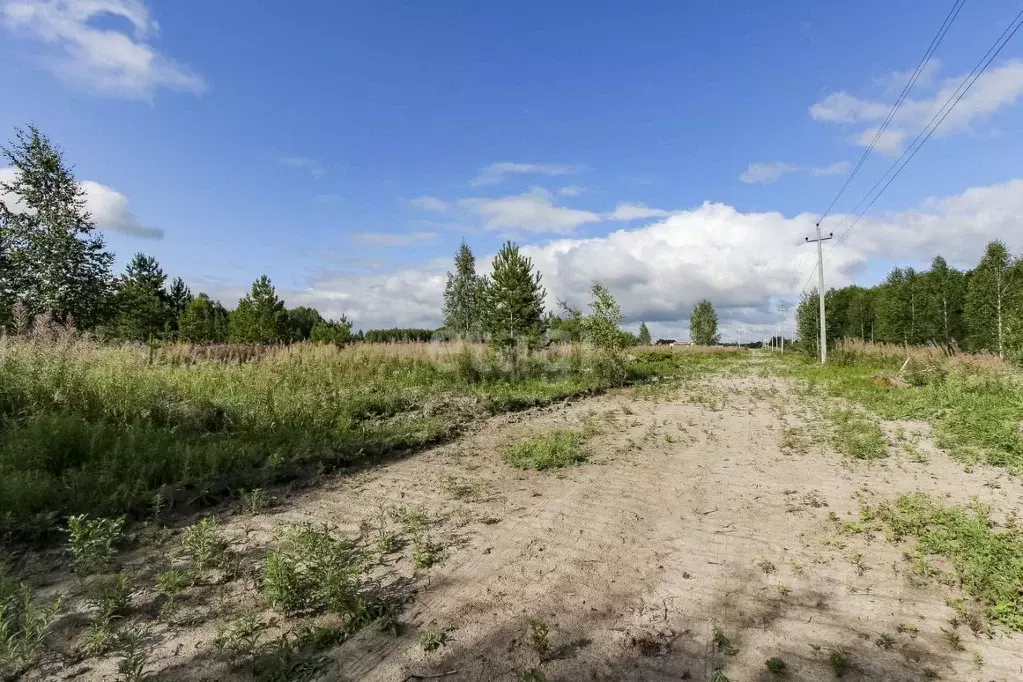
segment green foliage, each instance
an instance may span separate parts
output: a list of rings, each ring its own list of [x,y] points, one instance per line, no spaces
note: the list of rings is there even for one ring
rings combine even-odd
[[[327,610],[334,612],[347,622],[365,618],[367,605],[362,595],[361,579],[362,557],[349,543],[309,524],[304,524],[278,531],[263,567],[263,593],[268,602],[278,611],[289,613],[306,610],[318,611]]]
[[[0,146],[0,155],[15,172],[14,179],[0,183],[0,196],[7,195],[0,203],[0,323],[5,322],[15,302],[22,301],[30,318],[48,311],[61,323],[72,321],[78,326],[88,328],[101,321],[107,313],[113,282],[111,268],[114,259],[85,208],[85,191],[75,178],[61,151],[32,124],[26,129],[15,128],[15,138],[6,146]]]
[[[177,320],[178,336],[181,341],[192,343],[219,343],[227,340],[228,322],[228,311],[218,302],[212,302],[206,293],[201,293],[196,297],[190,300],[184,307]]]
[[[39,602],[31,587],[15,580],[8,572],[5,566],[0,563],[0,679],[14,678],[35,663],[42,653],[45,639],[57,615],[59,608],[59,599],[48,603]]]
[[[989,350],[1004,355],[1006,316],[1009,310],[1011,295],[1010,286],[1017,288],[1023,284],[1012,282],[1012,258],[1003,242],[995,241],[988,244],[981,260],[969,278],[965,303],[965,312],[969,330],[969,347],[973,350]]]
[[[712,640],[715,651],[723,654],[727,656],[734,656],[740,651],[736,647],[732,645],[731,641],[719,627],[715,626],[713,630]]]
[[[832,425],[832,443],[837,451],[857,459],[876,459],[885,457],[887,453],[887,442],[877,423],[869,419],[860,413],[850,409],[839,409],[831,411],[828,415]]]
[[[137,253],[129,263],[114,298],[114,304],[117,315],[113,325],[113,331],[120,338],[129,340],[142,341],[164,337],[170,328],[176,316],[169,296],[164,287],[166,276],[155,259],[142,253]]]
[[[644,346],[648,346],[652,345],[652,341],[650,332],[645,322],[641,322],[637,338],[637,345]]]
[[[253,283],[250,293],[240,300],[236,309],[229,316],[228,337],[233,342],[271,344],[285,342],[291,338],[291,328],[287,312],[283,303],[278,297],[270,280],[265,274]]]
[[[1012,630],[1023,631],[1023,534],[1015,525],[997,532],[990,517],[990,508],[977,502],[971,509],[940,506],[921,493],[898,496],[894,503],[862,510],[864,519],[882,521],[893,539],[915,538],[919,550],[927,554],[943,556],[955,568],[960,585],[986,607],[989,617]]]
[[[711,302],[707,299],[702,299],[695,305],[690,318],[690,337],[693,342],[700,345],[713,345],[719,342],[717,327],[718,322],[716,313]]]
[[[228,544],[216,519],[212,517],[205,517],[197,523],[185,528],[182,537],[182,544],[197,574],[211,568],[221,566],[227,552]]]
[[[326,343],[333,344],[337,346],[344,346],[352,341],[352,323],[343,314],[338,321],[325,320],[321,319],[317,321],[311,329],[309,340],[315,343]]]
[[[396,328],[392,329],[369,330],[364,333],[363,340],[367,343],[384,343],[407,342],[427,342],[433,339],[434,331],[429,329],[413,328]]]
[[[99,624],[108,625],[114,621],[122,618],[127,614],[131,599],[136,587],[136,578],[132,573],[122,572],[117,574],[98,576],[90,585],[87,600],[98,615]]]
[[[787,667],[783,659],[777,657],[773,657],[766,660],[766,666],[771,675],[778,676],[782,676],[786,673]]]
[[[549,626],[547,622],[543,620],[537,619],[530,622],[529,631],[529,639],[531,648],[535,651],[542,660],[550,652],[549,633]]]
[[[291,340],[300,341],[311,340],[312,331],[317,324],[324,322],[319,312],[312,308],[304,306],[298,306],[287,311],[288,324],[291,330]]]
[[[429,630],[425,630],[421,633],[420,640],[420,645],[424,652],[431,652],[437,650],[446,643],[446,633],[442,631]]]
[[[475,257],[470,247],[463,241],[455,254],[455,273],[448,272],[444,295],[444,326],[457,337],[468,340],[480,340],[482,331],[481,290],[481,278],[476,274]]]
[[[141,682],[150,679],[151,675],[146,669],[150,662],[153,650],[152,637],[148,627],[135,627],[120,633],[118,637],[118,643],[121,649],[117,667],[117,682]]]
[[[110,564],[123,538],[124,517],[112,518],[91,518],[84,514],[68,517],[66,529],[68,536],[68,549],[72,559],[72,566],[76,572],[84,574],[92,573]]]
[[[215,631],[212,647],[218,656],[235,666],[247,659],[257,655],[260,635],[268,628],[267,623],[263,622],[255,611],[247,610],[239,616],[229,621],[218,624]]]
[[[842,678],[850,668],[849,663],[847,658],[843,652],[839,651],[834,651],[829,655],[828,664],[836,678]]]
[[[620,351],[626,343],[620,328],[622,317],[620,307],[611,294],[607,287],[599,281],[593,281],[591,289],[590,315],[583,319],[583,327],[586,339],[602,350],[613,352]]]
[[[575,431],[560,429],[554,429],[526,441],[508,446],[504,454],[505,463],[515,467],[542,470],[569,466],[586,461],[587,456],[582,447],[583,437]]]
[[[491,341],[502,346],[512,346],[523,338],[536,340],[543,331],[545,322],[544,311],[545,290],[541,285],[541,274],[534,271],[531,259],[522,255],[516,245],[509,241],[502,247],[494,259],[491,277],[484,279],[481,289],[482,295],[484,329]]]

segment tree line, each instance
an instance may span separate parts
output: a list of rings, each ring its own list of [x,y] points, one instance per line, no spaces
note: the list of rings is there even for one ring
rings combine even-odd
[[[912,345],[932,343],[972,351],[989,351],[1004,357],[1023,358],[1023,258],[1011,254],[1002,241],[992,241],[986,247],[981,259],[973,269],[962,271],[950,266],[942,256],[935,256],[928,270],[920,272],[910,267],[893,269],[882,282],[873,287],[850,286],[826,291],[825,300],[828,344],[844,338]],[[814,289],[802,298],[796,313],[797,332],[803,346],[812,355],[819,351],[818,291]]]

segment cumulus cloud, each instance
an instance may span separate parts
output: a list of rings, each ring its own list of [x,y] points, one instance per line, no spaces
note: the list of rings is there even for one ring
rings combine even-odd
[[[1023,94],[1023,60],[1013,59],[984,72],[943,122],[936,134],[948,134],[970,129],[971,124],[980,121],[1005,107],[1015,104]],[[815,120],[832,123],[868,126],[852,137],[860,146],[869,146],[878,125],[886,118],[893,102],[856,97],[844,90],[830,94],[810,107],[809,113]],[[953,95],[965,78],[965,74],[943,80],[932,95],[921,98],[908,97],[893,118],[889,128],[879,141],[877,148],[882,153],[897,154],[902,151],[905,137],[922,129]],[[931,69],[931,78],[939,66],[936,62]],[[905,78],[905,74],[896,73],[891,76],[893,80],[898,76]]]
[[[505,162],[500,162],[492,164],[481,169],[478,174],[471,182],[471,186],[481,186],[499,184],[510,174],[558,176],[567,175],[579,172],[581,167],[570,165],[544,164]]]
[[[392,247],[407,246],[434,240],[438,235],[434,232],[419,232],[403,234],[374,232],[357,233],[355,237],[360,243],[371,246],[388,247]]]
[[[605,216],[610,220],[629,221],[658,217],[663,217],[669,215],[669,211],[649,207],[641,203],[637,203],[621,202],[616,206],[615,210]]]
[[[42,64],[60,79],[73,86],[98,94],[132,99],[151,100],[155,91],[162,89],[197,94],[204,92],[208,87],[203,77],[160,53],[150,43],[159,34],[159,27],[142,0],[5,0],[0,7],[0,20],[11,32],[43,42],[52,48],[42,56]],[[97,27],[96,19],[114,17],[130,24],[131,32]]]
[[[740,180],[745,183],[752,184],[756,183],[763,184],[769,184],[777,181],[785,174],[798,170],[798,167],[782,162],[772,162],[770,163],[751,163],[747,168],[740,176]]]
[[[602,215],[590,211],[574,209],[556,205],[550,192],[541,188],[536,188],[529,192],[519,195],[496,198],[468,198],[457,201],[459,207],[483,218],[485,230],[517,230],[558,234],[569,234],[582,224],[602,221]]]
[[[422,196],[412,199],[409,203],[414,207],[422,210],[438,212],[443,212],[449,209],[448,203],[438,198],[431,196]]]
[[[130,236],[146,239],[163,239],[164,229],[143,225],[129,209],[128,199],[121,193],[103,184],[91,181],[79,183],[85,192],[85,206],[97,228],[105,231],[116,232]],[[12,210],[18,211],[21,207],[17,195],[0,194],[0,199],[4,200]],[[17,175],[15,168],[0,168],[0,183],[12,181]]]
[[[559,298],[584,306],[592,279],[604,280],[620,302],[628,324],[648,321],[655,335],[685,338],[689,309],[701,297],[710,298],[718,309],[723,332],[731,339],[741,326],[745,338],[759,338],[777,328],[777,299],[796,296],[807,272],[795,272],[806,246],[802,239],[813,231],[815,214],[743,213],[728,205],[709,203],[674,213],[653,224],[634,229],[622,229],[603,237],[586,239],[564,238],[522,247],[543,275],[550,306]],[[927,259],[939,253],[962,268],[974,265],[988,240],[1005,238],[1011,251],[1023,250],[1023,233],[1016,228],[1023,219],[1023,178],[997,185],[974,188],[950,197],[929,199],[915,208],[862,220],[848,239],[824,251],[830,286],[846,286],[871,257],[880,256],[891,259]],[[283,292],[290,305],[310,304],[331,315],[346,314],[362,328],[385,326],[435,326],[440,324],[445,269],[451,264],[444,260],[396,272],[316,277],[305,291]],[[488,271],[492,256],[480,254],[480,271]]]
[[[875,83],[885,88],[886,94],[898,96],[914,74],[915,68],[904,71],[892,71],[876,79]],[[932,85],[941,66],[940,60],[936,58],[930,58],[923,64],[913,88],[925,88]]]
[[[326,171],[321,163],[315,159],[302,156],[285,156],[280,159],[281,164],[289,167],[307,170],[314,178],[318,178],[324,175]]]

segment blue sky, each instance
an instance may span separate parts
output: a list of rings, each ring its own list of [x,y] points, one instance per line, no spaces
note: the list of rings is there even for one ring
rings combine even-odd
[[[778,301],[794,297],[811,271],[808,247],[798,245],[862,151],[857,139],[882,118],[953,2],[621,3],[289,3],[0,0],[0,132],[31,121],[62,146],[95,197],[97,219],[122,263],[139,249],[157,257],[167,271],[233,304],[240,292],[265,271],[291,304],[313,304],[332,316],[345,312],[360,326],[438,324],[443,272],[459,240],[466,239],[483,261],[508,237],[528,247],[554,297],[584,304],[586,284],[597,276],[610,282],[631,325],[649,319],[655,334],[684,336],[689,308],[703,294],[718,303],[726,336],[744,325],[752,335],[772,327]],[[1021,250],[1023,127],[1023,35],[1019,35],[843,244],[828,251],[829,274],[837,284],[878,279],[893,262],[924,263],[939,252],[968,265],[992,235]],[[891,129],[912,138],[943,98],[942,89],[968,72],[1019,10],[1016,2],[968,0]],[[893,132],[883,140],[837,207],[836,225],[907,143]]]

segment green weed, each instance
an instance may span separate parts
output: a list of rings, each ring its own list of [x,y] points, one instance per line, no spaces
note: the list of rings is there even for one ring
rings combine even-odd
[[[765,664],[771,675],[778,676],[782,676],[786,673],[787,667],[783,659],[776,657],[768,658]]]
[[[841,651],[833,651],[828,658],[828,664],[836,678],[842,678],[848,671],[850,666],[847,656]]]
[[[273,507],[275,499],[270,493],[260,487],[255,489],[242,491],[239,500],[239,508],[243,513],[255,515],[264,512]]]
[[[483,482],[465,477],[450,475],[446,475],[442,481],[445,491],[454,499],[468,501],[479,501],[483,495]]]
[[[885,457],[887,452],[887,442],[878,425],[858,412],[848,409],[832,410],[828,415],[832,428],[832,443],[836,450],[843,454],[859,459],[876,459]]]
[[[716,651],[727,656],[733,656],[737,654],[739,650],[733,646],[730,640],[720,628],[715,625],[713,632],[712,642]]]
[[[217,655],[234,666],[256,655],[260,636],[269,626],[259,618],[256,612],[248,610],[238,617],[225,623],[221,623],[216,628],[212,646]]]
[[[446,644],[447,639],[445,631],[426,630],[421,633],[420,640],[420,645],[424,652],[431,652],[436,650]]]
[[[197,574],[211,568],[222,566],[227,550],[228,544],[216,519],[212,517],[204,517],[201,521],[185,528],[182,539],[183,546]]]
[[[127,615],[132,597],[135,591],[136,579],[134,574],[123,572],[117,574],[100,576],[89,586],[89,593],[86,599],[89,604],[98,614],[98,621],[102,624],[109,624],[116,620],[123,618]]]
[[[36,663],[42,653],[45,639],[59,611],[60,599],[45,604],[37,599],[31,587],[14,579],[0,563],[0,678],[15,677]]]
[[[136,627],[123,632],[118,635],[118,644],[121,651],[117,666],[117,682],[143,682],[151,678],[152,674],[147,669],[152,655],[153,647],[150,631],[147,627]]]
[[[72,558],[72,566],[76,572],[87,574],[95,572],[109,565],[112,561],[123,538],[124,517],[114,518],[91,518],[83,514],[68,517],[66,529],[68,536],[68,550]]]
[[[542,470],[565,467],[584,462],[588,458],[582,447],[582,437],[574,431],[562,429],[554,429],[523,442],[510,445],[505,450],[504,459],[507,464],[518,468]]]
[[[529,628],[529,639],[531,647],[538,655],[543,660],[550,650],[549,635],[549,627],[546,621],[538,619],[531,621]]]
[[[433,542],[429,536],[420,535],[413,538],[412,560],[414,567],[418,569],[427,569],[439,563],[441,551],[439,547]]]

